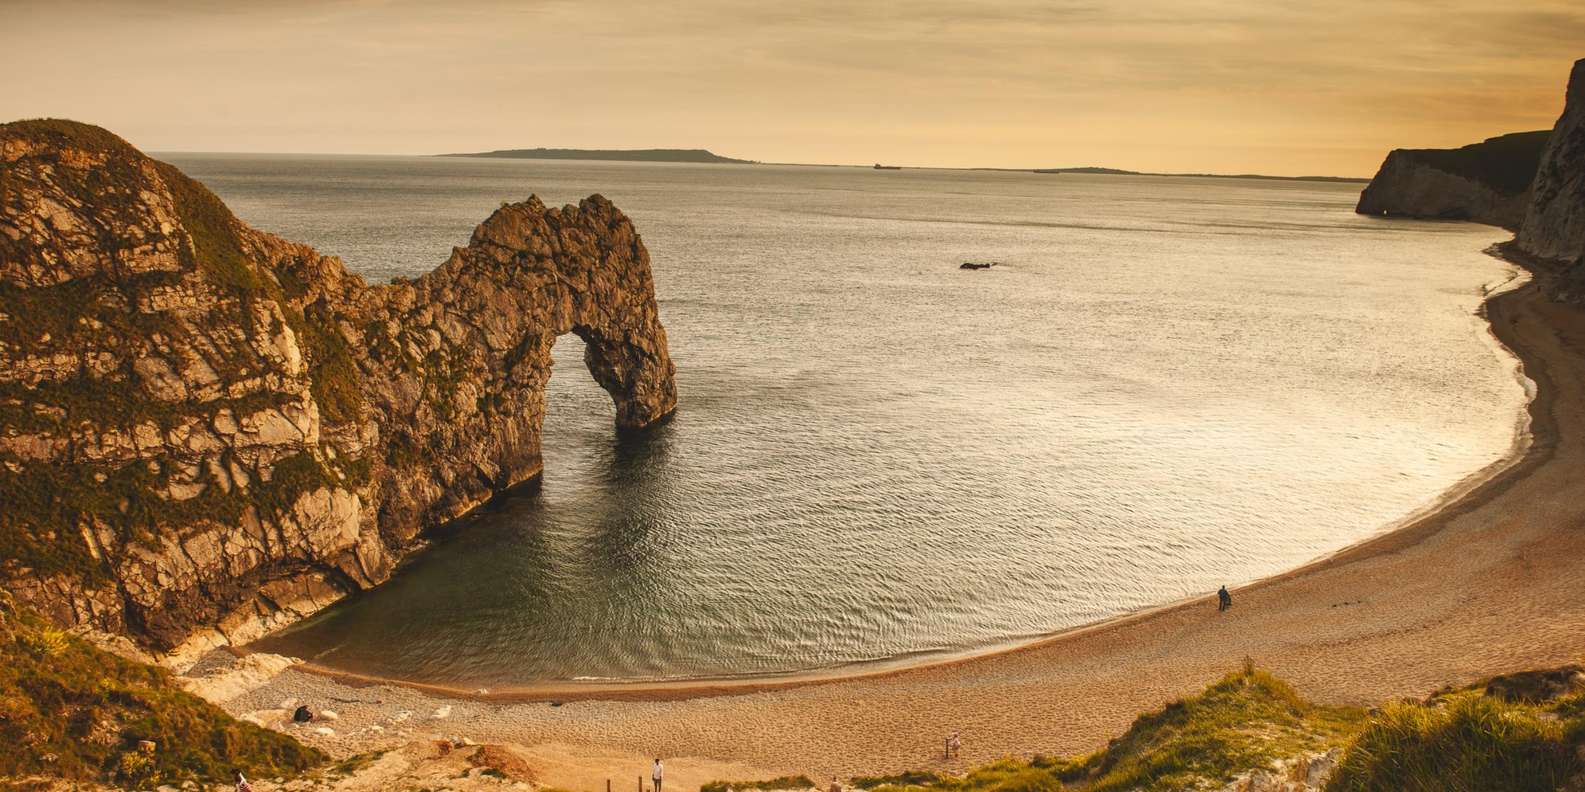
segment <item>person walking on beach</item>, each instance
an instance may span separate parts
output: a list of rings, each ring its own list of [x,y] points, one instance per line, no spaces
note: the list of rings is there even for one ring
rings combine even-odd
[[[652,772],[652,777],[654,792],[661,792],[663,779],[663,765],[660,758],[656,758],[653,765]]]
[[[1224,612],[1230,608],[1232,604],[1232,598],[1225,585],[1222,585],[1218,592],[1219,610]]]
[[[947,737],[947,759],[960,757],[962,741],[959,732],[955,731]]]

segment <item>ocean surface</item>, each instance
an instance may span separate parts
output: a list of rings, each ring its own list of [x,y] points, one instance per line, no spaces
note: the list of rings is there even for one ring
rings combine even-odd
[[[1506,234],[1472,224],[1386,220],[1352,214],[1360,184],[982,172],[417,158],[165,155],[216,191],[247,222],[338,256],[373,283],[438,266],[500,202],[535,194],[554,204],[601,192],[632,216],[648,247],[677,372],[680,408],[674,421],[639,441],[616,438],[610,401],[581,366],[581,341],[569,335],[558,341],[544,437],[544,482],[462,522],[386,584],[262,643],[265,648],[360,672],[428,682],[496,688],[561,680],[666,679],[777,674],[989,648],[1277,573],[1383,531],[1511,451],[1527,398],[1513,359],[1493,341],[1477,312],[1484,291],[1513,273],[1481,250]],[[960,271],[967,260],[1001,262],[988,271]]]

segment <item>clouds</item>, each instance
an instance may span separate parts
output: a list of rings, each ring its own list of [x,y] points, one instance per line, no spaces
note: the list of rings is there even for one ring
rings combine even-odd
[[[1,4],[9,22],[0,38],[11,73],[30,77],[0,96],[0,117],[63,115],[106,124],[149,149],[416,152],[519,146],[704,146],[737,156],[776,160],[1015,166],[1096,164],[1153,169],[1369,174],[1389,146],[1458,144],[1499,132],[1548,126],[1559,109],[1568,63],[1585,53],[1585,6],[1548,0],[1503,4],[1457,0],[1433,8],[1405,0],[1330,3],[1137,0],[1131,3],[928,0],[913,2],[781,2],[577,0],[427,2],[384,0],[218,4],[186,0],[115,3],[104,0],[15,0]]]

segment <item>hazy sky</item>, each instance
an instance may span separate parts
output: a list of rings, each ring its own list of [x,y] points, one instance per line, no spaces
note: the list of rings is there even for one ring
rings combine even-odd
[[[533,0],[322,0],[310,2],[0,0],[0,60],[8,77],[0,96],[0,120],[52,115],[99,123],[147,150],[420,153],[523,147],[703,147],[731,156],[772,161],[1023,167],[1097,165],[1148,170],[1370,175],[1391,146],[1455,146],[1507,131],[1550,127],[1559,112],[1569,64],[1585,54],[1585,2],[1578,0],[1333,1],[1138,0],[1134,2],[926,0],[916,2]]]

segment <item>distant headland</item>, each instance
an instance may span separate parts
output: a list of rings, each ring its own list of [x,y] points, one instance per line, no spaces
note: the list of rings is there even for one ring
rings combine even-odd
[[[704,149],[641,149],[619,150],[545,148],[497,150],[485,152],[441,154],[437,156],[454,157],[474,157],[561,160],[588,160],[736,164],[758,164],[754,161],[721,156]]]

